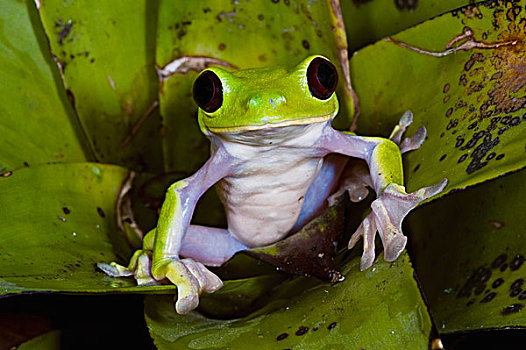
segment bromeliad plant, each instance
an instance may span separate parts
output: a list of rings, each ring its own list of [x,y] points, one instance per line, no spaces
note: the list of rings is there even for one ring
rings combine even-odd
[[[525,184],[524,126],[526,121],[525,1],[487,1],[470,5],[457,1],[433,1],[426,3],[381,0],[344,2],[328,1],[135,1],[5,1],[0,5],[1,138],[0,221],[0,293],[5,296],[29,293],[149,293],[145,300],[145,319],[155,344],[160,349],[234,347],[250,342],[260,347],[311,348],[342,345],[359,348],[440,348],[440,336],[475,330],[526,326],[523,289],[525,244],[522,236]],[[118,261],[125,264],[147,230],[153,227],[166,185],[195,171],[208,156],[208,144],[200,132],[195,117],[197,109],[191,98],[191,86],[199,71],[213,64],[231,69],[295,64],[311,54],[322,54],[335,62],[342,78],[337,92],[341,106],[335,127],[356,129],[359,134],[387,136],[405,110],[413,110],[414,120],[409,133],[424,125],[429,133],[421,148],[403,157],[408,193],[447,177],[449,182],[443,194],[461,191],[414,211],[404,223],[411,251],[391,264],[378,257],[371,269],[359,272],[360,249],[334,256],[334,249],[328,248],[341,232],[351,232],[364,214],[363,208],[340,203],[284,242],[238,255],[217,271],[226,281],[222,290],[202,298],[199,312],[176,316],[173,306],[174,286],[135,286],[135,280],[110,278],[95,268],[96,263]],[[196,222],[213,226],[225,224],[221,207],[213,193],[207,193],[196,213]],[[293,277],[253,258],[262,259],[290,273],[327,277],[327,271],[337,270],[347,278],[335,285],[310,277]],[[450,10],[452,11],[359,50],[364,45]],[[52,345],[59,335],[55,330],[25,344],[43,340]]]

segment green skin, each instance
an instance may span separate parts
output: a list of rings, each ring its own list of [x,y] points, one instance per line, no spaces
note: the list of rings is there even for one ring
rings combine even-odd
[[[394,261],[404,248],[407,238],[402,234],[401,223],[408,212],[422,201],[438,193],[445,187],[446,180],[408,195],[404,190],[401,153],[419,147],[425,136],[425,129],[421,128],[413,137],[400,142],[405,129],[411,122],[411,114],[406,112],[389,139],[357,136],[351,133],[336,131],[329,124],[339,111],[336,93],[324,101],[315,97],[310,93],[306,71],[313,59],[321,56],[311,56],[292,67],[273,67],[230,72],[220,68],[208,68],[220,78],[223,90],[223,102],[219,109],[210,114],[199,108],[198,120],[201,130],[212,143],[211,157],[202,168],[189,178],[176,182],[168,189],[156,228],[144,237],[143,248],[135,253],[127,268],[114,263],[98,265],[111,276],[135,276],[139,284],[150,284],[168,280],[178,287],[177,313],[186,313],[197,307],[200,293],[217,291],[222,285],[222,281],[203,265],[218,266],[242,249],[270,244],[295,231],[317,215],[337,196],[348,190],[353,200],[361,200],[367,193],[367,185],[378,193],[371,212],[350,239],[349,249],[362,237],[364,249],[361,264],[362,270],[370,267],[375,260],[374,245],[375,234],[379,231],[384,247],[384,260]],[[203,193],[215,183],[223,203],[228,221],[228,229],[218,229],[189,225],[195,205]],[[343,172],[345,157],[356,157],[364,160],[368,165],[351,174]],[[333,194],[339,179],[340,190]]]

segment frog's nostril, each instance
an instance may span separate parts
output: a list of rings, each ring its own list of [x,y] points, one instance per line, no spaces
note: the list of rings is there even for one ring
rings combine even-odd
[[[248,103],[249,108],[268,108],[277,109],[279,105],[283,105],[286,101],[284,96],[276,95],[256,95],[249,98]]]

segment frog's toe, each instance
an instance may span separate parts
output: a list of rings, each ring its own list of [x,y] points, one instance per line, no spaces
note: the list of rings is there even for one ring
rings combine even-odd
[[[191,259],[185,259],[181,260],[173,260],[163,267],[165,277],[177,286],[178,292],[177,300],[175,306],[177,313],[181,314],[185,314],[191,311],[197,307],[199,303],[199,295],[203,292],[210,293],[215,291],[222,287],[222,282],[216,275],[211,272],[202,264]]]
[[[114,262],[113,262],[109,264],[103,263],[97,263],[97,267],[103,272],[108,275],[112,277],[126,277],[133,276],[133,272],[128,270],[127,268]]]
[[[396,260],[404,249],[406,245],[407,241],[407,237],[400,233],[393,237],[384,244],[384,260],[388,262],[392,262]]]
[[[398,145],[401,143],[402,137],[406,130],[408,126],[412,123],[413,119],[413,115],[411,111],[409,110],[405,112],[404,113],[399,122],[393,129],[389,138],[392,141]]]
[[[410,137],[406,137],[400,144],[400,150],[402,154],[403,154],[412,150],[418,149],[421,146],[425,139],[427,132],[426,128],[422,126],[415,133],[415,134]]]
[[[375,238],[377,230],[376,224],[373,211],[363,220],[363,221],[356,231],[352,236],[349,242],[348,247],[350,250],[354,246],[361,237],[363,237],[363,252],[360,263],[360,270],[363,271],[371,267],[374,261],[375,257]]]

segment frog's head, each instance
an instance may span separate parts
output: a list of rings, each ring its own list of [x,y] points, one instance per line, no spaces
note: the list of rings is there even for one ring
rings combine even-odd
[[[272,67],[240,70],[231,72],[221,68],[215,67],[209,68],[200,73],[193,86],[193,97],[199,108],[199,122],[203,132],[222,133],[234,133],[295,125],[311,124],[331,120],[338,113],[338,103],[335,91],[338,80],[337,70],[331,62],[322,56],[310,56],[296,66],[290,67]]]

